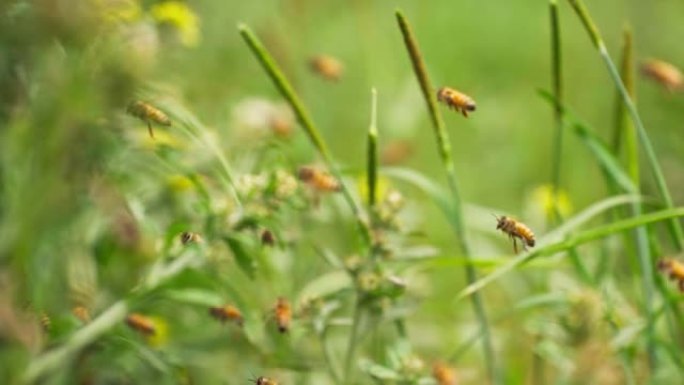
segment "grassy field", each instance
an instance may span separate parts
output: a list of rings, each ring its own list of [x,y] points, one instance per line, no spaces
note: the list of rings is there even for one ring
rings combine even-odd
[[[678,1],[522,2],[363,0],[157,1],[151,0],[9,1],[0,5],[0,377],[10,384],[383,384],[675,384],[684,372],[681,297],[684,200],[684,144],[681,116],[684,99],[680,83],[670,88],[641,74],[640,68],[650,57],[683,66],[684,4]],[[511,216],[535,232],[536,245],[516,252],[508,236],[495,228],[501,215]],[[438,87],[451,86],[471,96],[478,106],[467,118],[435,100]],[[311,70],[311,57],[326,54],[343,64],[337,80]]]

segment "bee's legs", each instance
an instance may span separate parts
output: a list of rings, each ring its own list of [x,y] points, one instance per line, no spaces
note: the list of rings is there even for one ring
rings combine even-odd
[[[148,127],[148,131],[151,138],[154,139],[154,135],[151,122],[148,119],[147,123]]]
[[[517,246],[517,242],[515,237],[511,237],[513,241],[514,251],[515,254],[519,253],[518,252]]]
[[[462,111],[463,116],[467,118],[468,116],[467,110],[465,108],[461,108],[461,113]]]
[[[682,292],[684,292],[684,280],[679,280],[679,290]]]

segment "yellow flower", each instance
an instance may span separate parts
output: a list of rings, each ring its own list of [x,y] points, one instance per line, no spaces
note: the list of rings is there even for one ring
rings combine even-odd
[[[553,186],[549,184],[541,185],[535,188],[532,193],[532,200],[535,204],[542,209],[547,218],[551,218],[554,217],[554,191]],[[556,192],[557,209],[561,217],[567,217],[573,210],[572,205],[566,191],[560,190]]]
[[[167,1],[162,3],[156,4],[151,8],[151,13],[155,20],[160,23],[167,23],[175,27],[179,33],[181,43],[187,46],[196,46],[199,42],[200,38],[199,21],[198,17],[184,2],[178,1]]]
[[[162,318],[153,316],[148,318],[150,318],[154,324],[155,329],[155,333],[145,337],[146,343],[152,347],[158,348],[165,345],[168,340],[168,323]]]
[[[181,193],[193,189],[194,185],[191,179],[184,175],[178,174],[174,174],[167,179],[167,183],[170,189],[175,192]]]

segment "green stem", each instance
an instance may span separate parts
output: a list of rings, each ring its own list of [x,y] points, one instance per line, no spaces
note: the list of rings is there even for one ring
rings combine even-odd
[[[673,209],[674,205],[668,187],[661,169],[658,162],[656,154],[646,130],[634,103],[621,79],[620,75],[607,50],[594,23],[591,19],[587,10],[581,0],[569,0],[587,30],[594,45],[597,49],[607,68],[621,96],[634,125],[635,125],[639,140],[647,156],[647,160],[656,181],[657,188],[663,200],[665,207]],[[673,218],[668,222],[668,226],[673,242],[678,250],[684,250],[684,233],[678,220]]]
[[[352,369],[352,365],[356,351],[356,347],[358,342],[358,338],[363,308],[362,310],[361,298],[357,298],[354,308],[352,328],[350,332],[345,359],[343,380],[344,378],[344,384],[348,384],[352,383],[352,377],[353,373]]]
[[[240,23],[238,30],[248,46],[276,87],[282,96],[287,100],[312,144],[317,150],[329,169],[341,183],[343,197],[350,207],[356,219],[361,236],[366,246],[371,244],[371,235],[360,205],[355,200],[351,193],[351,191],[344,181],[340,171],[333,161],[332,156],[323,139],[305,107],[289,82],[280,69],[276,62],[268,52],[260,41],[246,25]]]
[[[554,112],[554,120],[556,128],[555,133],[553,149],[552,172],[552,178],[551,178],[553,197],[553,204],[557,221],[560,217],[558,202],[558,198],[560,190],[560,181],[562,154],[563,132],[563,108],[562,110],[563,98],[562,69],[560,38],[560,31],[558,9],[556,0],[549,0],[551,29],[551,54],[552,76],[552,90],[555,101],[553,112]]]
[[[432,123],[438,149],[443,166],[446,172],[448,183],[453,201],[452,222],[457,240],[463,255],[470,261],[470,252],[466,238],[462,215],[461,201],[452,157],[451,146],[443,120],[437,107],[436,97],[417,43],[406,18],[401,11],[397,10],[396,17],[416,76],[425,100]],[[481,296],[477,293],[471,297],[473,308],[482,332],[482,347],[490,381],[495,384],[500,383],[499,375],[494,356],[494,351],[489,330],[489,323]],[[474,283],[478,279],[474,266],[468,262],[465,266],[465,274],[468,284]]]
[[[376,195],[377,183],[377,170],[378,166],[377,145],[378,134],[377,123],[377,92],[374,87],[371,91],[372,98],[371,101],[371,119],[368,131],[367,176],[367,181],[369,205],[371,208],[375,205],[377,197]]]
[[[124,319],[130,308],[129,301],[121,300],[112,305],[100,315],[91,322],[87,324],[70,336],[64,344],[50,350],[39,356],[29,364],[22,380],[22,384],[33,384],[43,376],[56,369],[65,366],[67,362],[73,358],[75,354],[95,341]],[[140,298],[182,271],[193,263],[197,261],[196,253],[189,252],[165,268],[158,271],[152,278],[135,293],[135,298]]]

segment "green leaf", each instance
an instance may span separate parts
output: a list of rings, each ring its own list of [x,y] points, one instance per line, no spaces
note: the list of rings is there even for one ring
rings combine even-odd
[[[368,374],[373,378],[385,381],[396,381],[401,379],[401,375],[397,372],[391,369],[381,365],[372,362],[368,360],[362,360],[359,365],[362,371]]]
[[[224,242],[228,245],[232,252],[239,267],[249,278],[254,279],[256,274],[256,263],[254,259],[247,250],[245,244],[246,242],[244,238],[236,234],[232,234],[223,237]]]
[[[348,273],[342,270],[338,270],[320,276],[307,284],[300,292],[297,298],[297,303],[313,298],[323,298],[348,288],[352,288],[352,282]]]
[[[179,302],[188,304],[204,306],[205,307],[218,306],[224,303],[223,297],[213,291],[191,288],[187,289],[179,290],[168,290],[165,292],[165,296],[170,299]]]

